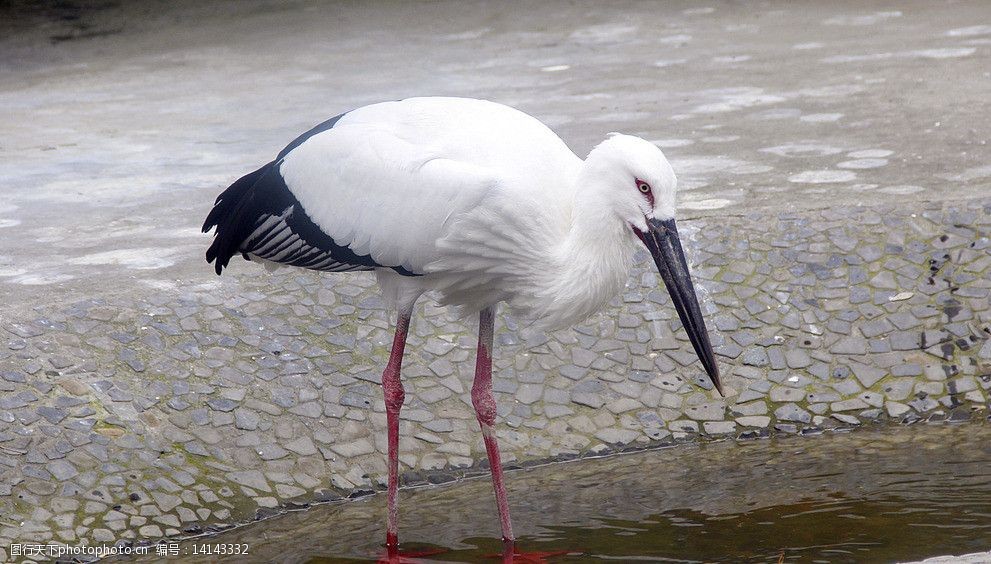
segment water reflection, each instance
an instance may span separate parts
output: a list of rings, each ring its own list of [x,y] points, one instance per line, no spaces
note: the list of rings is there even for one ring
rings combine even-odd
[[[549,466],[510,473],[508,486],[517,529],[521,534],[516,550],[532,554],[516,562],[574,562],[592,560],[672,562],[847,562],[912,560],[940,554],[958,554],[991,549],[991,424],[974,423],[956,426],[921,426],[799,438],[786,438],[744,443],[723,442]],[[385,499],[375,496],[364,500],[320,507],[255,524],[214,537],[213,542],[245,542],[251,546],[251,557],[259,561],[306,562],[373,562],[380,557]],[[488,479],[402,492],[400,532],[404,550],[422,562],[504,561],[496,513]]]

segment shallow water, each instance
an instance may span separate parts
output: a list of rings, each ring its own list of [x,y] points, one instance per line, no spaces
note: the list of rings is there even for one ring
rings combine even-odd
[[[674,448],[509,472],[508,485],[519,551],[539,554],[516,562],[641,561],[688,562],[887,562],[915,560],[938,555],[970,553],[991,550],[991,425],[982,423],[865,430],[812,437],[788,437],[739,443],[726,442]],[[322,506],[253,524],[214,537],[184,543],[185,555],[195,543],[247,543],[251,560],[311,563],[373,561],[381,557],[385,496],[379,495],[357,501]],[[485,477],[451,485],[401,491],[401,537],[403,551],[421,562],[499,561],[502,548],[489,481]]]

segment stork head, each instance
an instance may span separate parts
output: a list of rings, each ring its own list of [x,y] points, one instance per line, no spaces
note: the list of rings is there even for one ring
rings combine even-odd
[[[661,150],[653,144],[641,138],[611,132],[607,139],[594,148],[586,160],[586,170],[595,177],[591,183],[601,190],[600,194],[605,196],[606,203],[619,218],[632,227],[644,231],[648,230],[647,221],[652,218],[663,220],[673,219],[675,215],[677,179],[671,166]]]
[[[680,318],[697,354],[714,386],[723,394],[718,369],[675,223],[676,193],[677,180],[670,164],[661,150],[651,143],[638,137],[613,133],[592,151],[586,160],[586,171],[593,176],[601,197],[600,204],[612,211],[648,249],[668,290]]]

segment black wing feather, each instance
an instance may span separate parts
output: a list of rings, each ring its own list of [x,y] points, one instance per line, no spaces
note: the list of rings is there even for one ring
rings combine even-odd
[[[344,271],[367,270],[384,267],[391,268],[402,275],[413,276],[418,275],[401,266],[388,266],[377,263],[368,255],[358,255],[346,246],[339,245],[312,221],[298,200],[285,183],[279,167],[287,154],[314,135],[332,128],[344,113],[320,124],[298,137],[279,153],[277,159],[240,178],[219,195],[203,226],[203,233],[216,227],[216,235],[206,254],[207,261],[214,263],[217,274],[221,274],[233,256],[239,253],[246,257],[250,254],[279,263],[317,270],[339,272]]]

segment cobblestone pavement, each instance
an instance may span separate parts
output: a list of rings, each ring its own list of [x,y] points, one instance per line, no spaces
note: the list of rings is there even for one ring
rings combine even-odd
[[[986,418],[991,377],[991,200],[952,203],[761,214],[684,222],[683,234],[726,382],[726,400],[711,392],[659,281],[642,255],[628,289],[611,307],[574,329],[547,334],[528,331],[509,316],[499,317],[494,386],[499,404],[499,438],[510,466],[711,437],[756,438],[775,432],[804,434],[883,421]],[[385,478],[384,407],[377,384],[390,339],[389,321],[369,275],[327,276],[288,272],[269,276],[245,276],[218,291],[191,288],[179,298],[150,296],[139,301],[109,299],[84,301],[65,308],[36,308],[34,318],[2,323],[6,344],[0,356],[0,547],[16,539],[71,543],[150,539],[224,526],[287,507],[382,489]],[[478,469],[485,456],[466,389],[473,365],[472,330],[447,311],[425,304],[415,316],[406,366],[408,402],[402,413],[400,456],[404,484],[446,482]]]

